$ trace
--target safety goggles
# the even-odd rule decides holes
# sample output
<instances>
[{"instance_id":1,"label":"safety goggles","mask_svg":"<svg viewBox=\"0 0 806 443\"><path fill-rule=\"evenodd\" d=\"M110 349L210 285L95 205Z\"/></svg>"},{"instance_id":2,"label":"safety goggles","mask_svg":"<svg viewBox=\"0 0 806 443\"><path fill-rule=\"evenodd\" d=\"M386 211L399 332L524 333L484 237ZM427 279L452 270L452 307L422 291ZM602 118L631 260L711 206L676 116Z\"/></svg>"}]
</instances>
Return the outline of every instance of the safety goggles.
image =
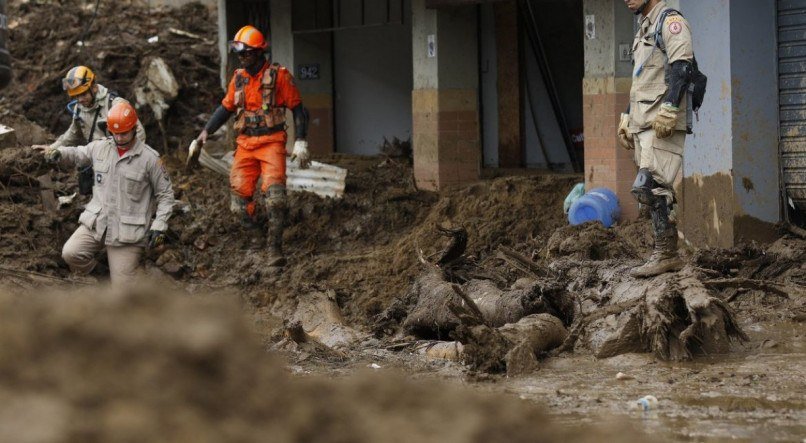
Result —
<instances>
[{"instance_id":1,"label":"safety goggles","mask_svg":"<svg viewBox=\"0 0 806 443\"><path fill-rule=\"evenodd\" d=\"M89 81L89 77L74 77L70 78L62 78L62 85L64 90L67 91L73 90L79 87L88 83Z\"/></svg>"},{"instance_id":2,"label":"safety goggles","mask_svg":"<svg viewBox=\"0 0 806 443\"><path fill-rule=\"evenodd\" d=\"M230 41L229 44L230 51L240 55L248 53L251 51L255 51L256 52L260 50L249 46L239 41Z\"/></svg>"}]
</instances>

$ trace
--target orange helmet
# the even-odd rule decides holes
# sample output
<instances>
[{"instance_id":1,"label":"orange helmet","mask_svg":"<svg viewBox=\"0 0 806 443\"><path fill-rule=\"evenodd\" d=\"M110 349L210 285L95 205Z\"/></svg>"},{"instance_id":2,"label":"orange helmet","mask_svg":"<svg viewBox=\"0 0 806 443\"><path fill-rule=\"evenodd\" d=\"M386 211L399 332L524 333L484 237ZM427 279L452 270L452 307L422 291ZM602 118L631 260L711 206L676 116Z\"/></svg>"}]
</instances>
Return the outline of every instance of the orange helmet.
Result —
<instances>
[{"instance_id":1,"label":"orange helmet","mask_svg":"<svg viewBox=\"0 0 806 443\"><path fill-rule=\"evenodd\" d=\"M269 46L261 32L253 26L248 25L241 28L236 34L233 40L229 42L230 49L235 52L241 52L252 49L265 49Z\"/></svg>"},{"instance_id":2,"label":"orange helmet","mask_svg":"<svg viewBox=\"0 0 806 443\"><path fill-rule=\"evenodd\" d=\"M137 114L133 106L128 102L121 102L111 107L108 113L107 122L108 130L114 134L126 133L134 128L138 120Z\"/></svg>"},{"instance_id":3,"label":"orange helmet","mask_svg":"<svg viewBox=\"0 0 806 443\"><path fill-rule=\"evenodd\" d=\"M94 73L87 66L77 66L70 69L66 75L62 80L63 89L67 92L70 97L74 97L82 94L88 90L92 86L95 79Z\"/></svg>"}]
</instances>

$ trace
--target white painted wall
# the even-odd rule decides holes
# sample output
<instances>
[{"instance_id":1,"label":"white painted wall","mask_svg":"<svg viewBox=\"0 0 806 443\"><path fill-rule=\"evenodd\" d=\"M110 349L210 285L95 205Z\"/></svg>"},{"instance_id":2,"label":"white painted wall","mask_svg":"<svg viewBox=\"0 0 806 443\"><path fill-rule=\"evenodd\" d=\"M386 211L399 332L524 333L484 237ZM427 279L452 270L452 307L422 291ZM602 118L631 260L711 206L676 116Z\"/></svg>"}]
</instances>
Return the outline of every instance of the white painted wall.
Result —
<instances>
[{"instance_id":1,"label":"white painted wall","mask_svg":"<svg viewBox=\"0 0 806 443\"><path fill-rule=\"evenodd\" d=\"M404 140L412 138L412 98L413 80L411 8L407 1L405 10L407 14L404 25L389 25L336 31L334 35L334 56L336 152L370 155L378 154L385 136L389 141L394 137Z\"/></svg>"}]
</instances>

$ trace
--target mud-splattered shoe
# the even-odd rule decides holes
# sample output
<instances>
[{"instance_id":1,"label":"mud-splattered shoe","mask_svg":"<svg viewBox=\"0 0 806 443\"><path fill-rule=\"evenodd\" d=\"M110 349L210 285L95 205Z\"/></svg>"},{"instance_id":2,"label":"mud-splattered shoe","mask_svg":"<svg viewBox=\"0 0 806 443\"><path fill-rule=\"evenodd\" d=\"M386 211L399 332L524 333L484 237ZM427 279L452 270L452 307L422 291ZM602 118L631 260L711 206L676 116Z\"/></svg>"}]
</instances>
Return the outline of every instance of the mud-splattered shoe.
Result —
<instances>
[{"instance_id":1,"label":"mud-splattered shoe","mask_svg":"<svg viewBox=\"0 0 806 443\"><path fill-rule=\"evenodd\" d=\"M678 255L677 246L677 232L675 228L670 228L665 232L656 236L654 250L647 263L630 271L630 276L637 278L644 278L659 275L667 272L678 271L683 268L683 262Z\"/></svg>"},{"instance_id":2,"label":"mud-splattered shoe","mask_svg":"<svg viewBox=\"0 0 806 443\"><path fill-rule=\"evenodd\" d=\"M281 248L273 244L268 247L268 254L267 258L266 265L270 267L281 267L286 265L287 261L283 253Z\"/></svg>"},{"instance_id":3,"label":"mud-splattered shoe","mask_svg":"<svg viewBox=\"0 0 806 443\"><path fill-rule=\"evenodd\" d=\"M659 275L668 272L679 271L683 266L683 262L676 253L672 256L668 256L662 252L656 250L652 254L649 260L645 264L630 271L630 276L637 278L645 278Z\"/></svg>"}]
</instances>

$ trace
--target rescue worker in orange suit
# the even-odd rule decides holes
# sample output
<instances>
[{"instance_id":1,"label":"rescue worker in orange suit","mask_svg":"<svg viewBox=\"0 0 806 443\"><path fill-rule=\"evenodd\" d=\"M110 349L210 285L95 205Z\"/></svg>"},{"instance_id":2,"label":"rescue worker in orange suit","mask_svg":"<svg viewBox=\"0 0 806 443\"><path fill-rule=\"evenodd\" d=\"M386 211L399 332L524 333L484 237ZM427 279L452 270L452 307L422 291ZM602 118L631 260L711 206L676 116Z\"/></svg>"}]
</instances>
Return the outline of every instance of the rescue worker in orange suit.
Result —
<instances>
[{"instance_id":1,"label":"rescue worker in orange suit","mask_svg":"<svg viewBox=\"0 0 806 443\"><path fill-rule=\"evenodd\" d=\"M252 26L243 26L229 43L230 49L238 55L241 68L236 70L229 84L227 92L219 107L214 112L197 139L198 145L203 145L209 135L217 130L234 114L237 146L230 174L231 201L230 210L241 217L243 226L261 228L256 212L255 190L258 180L262 179L261 193L268 217L267 231L269 259L267 266L283 266L286 262L282 248L282 237L287 217L286 180L286 108L293 112L296 136L291 161L298 160L300 169L306 169L311 163L306 138L309 114L303 105L292 75L285 67L267 60L264 54L268 44L262 33ZM255 242L260 248L262 241L258 237Z\"/></svg>"}]
</instances>

